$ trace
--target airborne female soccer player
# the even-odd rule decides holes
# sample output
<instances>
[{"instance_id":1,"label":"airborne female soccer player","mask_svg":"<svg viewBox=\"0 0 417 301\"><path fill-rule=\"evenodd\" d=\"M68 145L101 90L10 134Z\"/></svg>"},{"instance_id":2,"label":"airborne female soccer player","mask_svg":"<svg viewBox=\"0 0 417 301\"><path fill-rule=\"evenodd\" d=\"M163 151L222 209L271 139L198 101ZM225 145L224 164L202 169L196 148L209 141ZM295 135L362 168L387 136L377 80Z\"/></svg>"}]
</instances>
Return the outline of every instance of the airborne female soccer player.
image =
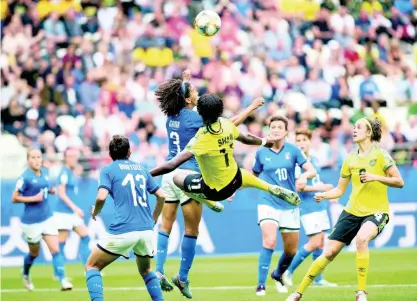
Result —
<instances>
[{"instance_id":1,"label":"airborne female soccer player","mask_svg":"<svg viewBox=\"0 0 417 301\"><path fill-rule=\"evenodd\" d=\"M170 291L174 288L165 276L164 265L166 261L169 237L177 215L177 210L180 204L183 213L185 230L181 245L181 258L179 273L172 277L173 282L185 297L192 298L192 294L189 288L188 275L193 262L202 213L202 205L188 196L174 184L173 177L182 170L200 172L198 164L195 158L191 158L176 170L163 176L162 181L162 189L166 198L162 213L162 223L158 234L156 260L156 271L163 291ZM199 113L193 109L197 106L198 92L189 82L191 76L189 70L185 70L182 74L182 79L173 79L159 86L155 93L160 103L160 108L167 117L166 127L169 140L169 153L168 160L173 158L184 149L189 142L203 125L203 120ZM263 98L257 98L250 106L231 119L235 125L239 125L252 112L264 103ZM213 210L220 212L224 206L217 202L207 201L207 205Z\"/></svg>"},{"instance_id":2,"label":"airborne female soccer player","mask_svg":"<svg viewBox=\"0 0 417 301\"><path fill-rule=\"evenodd\" d=\"M184 171L178 172L173 178L173 182L190 197L198 201L205 200L221 201L231 197L240 187L251 187L267 191L290 203L298 205L300 200L296 193L276 185L272 185L257 178L246 170L239 168L233 156L234 142L236 140L248 145L262 145L271 148L275 142L275 138L260 138L247 133L241 133L231 120L220 117L223 111L223 102L219 97L213 94L205 94L199 98L197 109L203 120L204 125L196 134L183 151L170 160L151 170L151 175L156 176L169 173L188 160L194 155L201 170L201 174Z\"/></svg>"},{"instance_id":3,"label":"airborne female soccer player","mask_svg":"<svg viewBox=\"0 0 417 301\"><path fill-rule=\"evenodd\" d=\"M403 188L404 183L399 171L390 155L376 144L381 138L381 125L378 119L374 120L363 118L356 122L353 132L353 141L359 146L358 150L347 157L342 167L338 186L326 192L316 193L315 198L319 203L322 199L335 199L343 195L351 179L352 181L352 191L348 203L341 214L332 232L328 238L323 254L314 261L295 293L291 294L285 301L299 301L306 289L311 283L339 253L345 245L349 245L356 235L357 254L356 263L357 267L358 289L356 296L356 301L366 301L366 281L369 263L369 250L368 245L383 229L388 222L389 205L387 191L387 187Z\"/></svg>"}]
</instances>

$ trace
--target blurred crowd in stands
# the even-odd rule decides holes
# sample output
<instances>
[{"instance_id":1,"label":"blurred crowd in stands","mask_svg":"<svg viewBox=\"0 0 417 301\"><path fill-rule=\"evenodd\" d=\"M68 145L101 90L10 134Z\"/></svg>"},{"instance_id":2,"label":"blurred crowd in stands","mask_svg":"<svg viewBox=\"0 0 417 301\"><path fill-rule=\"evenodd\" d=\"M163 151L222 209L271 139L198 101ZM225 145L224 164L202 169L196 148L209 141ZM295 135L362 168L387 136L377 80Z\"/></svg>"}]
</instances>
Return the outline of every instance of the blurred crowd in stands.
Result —
<instances>
[{"instance_id":1,"label":"blurred crowd in stands","mask_svg":"<svg viewBox=\"0 0 417 301\"><path fill-rule=\"evenodd\" d=\"M124 134L132 140L133 158L151 167L164 160L167 153L165 120L154 97L155 88L166 80L180 75L182 70L190 68L193 83L201 93L216 93L223 96L226 117L234 115L258 96L266 98L266 105L247 120L242 127L257 135L266 134L268 117L277 114L284 114L291 119L290 132L296 127L308 127L313 130L313 154L317 156L322 167L339 168L344 156L354 148L349 132L353 121L364 116L378 117L384 125L383 146L392 152L399 164L417 164L417 65L416 0L410 0L343 0L201 0L77 0L34 1L30 0L5 1L1 0L1 100L2 138L10 147L2 148L1 155L12 157L20 147L39 146L51 162L68 147L79 148L89 170L94 171L108 160L106 145L113 134ZM222 19L222 28L214 38L201 37L192 27L194 16L203 9L217 10ZM242 164L250 166L254 149L241 146L236 147Z\"/></svg>"}]
</instances>

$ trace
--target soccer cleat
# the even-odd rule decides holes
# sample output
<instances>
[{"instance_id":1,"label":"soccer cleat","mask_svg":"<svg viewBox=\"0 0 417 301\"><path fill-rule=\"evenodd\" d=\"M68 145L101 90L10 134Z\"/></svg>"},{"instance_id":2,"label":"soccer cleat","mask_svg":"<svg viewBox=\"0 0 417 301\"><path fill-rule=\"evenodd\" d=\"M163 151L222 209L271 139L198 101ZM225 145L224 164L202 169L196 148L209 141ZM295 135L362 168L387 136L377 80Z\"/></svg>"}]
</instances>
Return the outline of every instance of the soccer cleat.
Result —
<instances>
[{"instance_id":1,"label":"soccer cleat","mask_svg":"<svg viewBox=\"0 0 417 301\"><path fill-rule=\"evenodd\" d=\"M318 281L314 281L313 284L314 286L331 287L337 287L337 284L336 283L332 283L324 279L322 279Z\"/></svg>"},{"instance_id":2,"label":"soccer cleat","mask_svg":"<svg viewBox=\"0 0 417 301\"><path fill-rule=\"evenodd\" d=\"M181 282L179 279L179 275L177 274L171 277L173 278L171 279L174 285L179 289L183 296L184 296L189 299L192 299L192 295L191 291L189 287L190 281L188 280L185 282Z\"/></svg>"},{"instance_id":3,"label":"soccer cleat","mask_svg":"<svg viewBox=\"0 0 417 301\"><path fill-rule=\"evenodd\" d=\"M73 286L71 282L66 278L64 278L61 282L61 291L65 291L72 290Z\"/></svg>"},{"instance_id":4,"label":"soccer cleat","mask_svg":"<svg viewBox=\"0 0 417 301\"><path fill-rule=\"evenodd\" d=\"M299 206L301 201L297 193L285 188L275 185L270 185L268 189L271 194L293 205L298 206Z\"/></svg>"},{"instance_id":5,"label":"soccer cleat","mask_svg":"<svg viewBox=\"0 0 417 301\"><path fill-rule=\"evenodd\" d=\"M208 201L206 204L208 208L209 208L213 211L217 212L218 213L222 212L224 208L224 204L223 206L220 202L211 201Z\"/></svg>"},{"instance_id":6,"label":"soccer cleat","mask_svg":"<svg viewBox=\"0 0 417 301\"><path fill-rule=\"evenodd\" d=\"M285 284L285 285L289 286L293 286L292 275L288 270L287 271L286 270L282 276L282 279Z\"/></svg>"},{"instance_id":7,"label":"soccer cleat","mask_svg":"<svg viewBox=\"0 0 417 301\"><path fill-rule=\"evenodd\" d=\"M273 270L271 274L271 278L275 281L276 288L279 293L288 293L288 290L284 283L282 279L282 277L275 277L274 274L275 270Z\"/></svg>"},{"instance_id":8,"label":"soccer cleat","mask_svg":"<svg viewBox=\"0 0 417 301\"><path fill-rule=\"evenodd\" d=\"M224 207L220 202L212 201L213 200L208 200L201 196L201 194L192 193L188 192L184 192L185 195L192 199L205 205L212 210L216 212L220 212L223 211Z\"/></svg>"},{"instance_id":9,"label":"soccer cleat","mask_svg":"<svg viewBox=\"0 0 417 301\"><path fill-rule=\"evenodd\" d=\"M265 286L261 285L259 285L258 287L257 285L256 291L256 295L259 296L265 296L266 294L266 290Z\"/></svg>"},{"instance_id":10,"label":"soccer cleat","mask_svg":"<svg viewBox=\"0 0 417 301\"><path fill-rule=\"evenodd\" d=\"M25 288L29 291L33 291L35 287L34 286L29 276L27 275L22 275L23 285L24 283Z\"/></svg>"},{"instance_id":11,"label":"soccer cleat","mask_svg":"<svg viewBox=\"0 0 417 301\"><path fill-rule=\"evenodd\" d=\"M290 295L290 297L289 295L285 301L300 301L302 296L300 296L302 295L298 293L294 293Z\"/></svg>"},{"instance_id":12,"label":"soccer cleat","mask_svg":"<svg viewBox=\"0 0 417 301\"><path fill-rule=\"evenodd\" d=\"M166 292L169 292L173 290L174 288L170 282L168 280L165 275L159 272L156 272L157 277L159 280L161 287L162 290Z\"/></svg>"},{"instance_id":13,"label":"soccer cleat","mask_svg":"<svg viewBox=\"0 0 417 301\"><path fill-rule=\"evenodd\" d=\"M366 298L367 293L364 291L357 291L356 294L356 301L367 301L367 296Z\"/></svg>"}]
</instances>

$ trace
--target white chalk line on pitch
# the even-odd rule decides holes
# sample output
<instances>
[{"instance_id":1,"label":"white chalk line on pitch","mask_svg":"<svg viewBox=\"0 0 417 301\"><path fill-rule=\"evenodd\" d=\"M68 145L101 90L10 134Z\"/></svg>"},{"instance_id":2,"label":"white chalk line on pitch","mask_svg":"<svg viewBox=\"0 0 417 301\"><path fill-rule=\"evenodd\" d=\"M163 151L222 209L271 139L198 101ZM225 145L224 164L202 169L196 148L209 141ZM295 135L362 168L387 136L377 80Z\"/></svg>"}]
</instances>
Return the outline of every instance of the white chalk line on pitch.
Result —
<instances>
[{"instance_id":1,"label":"white chalk line on pitch","mask_svg":"<svg viewBox=\"0 0 417 301\"><path fill-rule=\"evenodd\" d=\"M254 290L256 286L218 286L216 287L192 287L192 290L197 291L235 290ZM389 287L393 288L408 287L416 287L417 289L417 284L375 284L371 285L367 285L368 288L385 288ZM105 287L103 291L143 291L147 289L144 287ZM342 288L356 288L358 285L341 285L334 287L313 286L309 288L316 288L320 289L325 288L335 289ZM0 291L2 293L24 293L29 292L25 289L5 289ZM35 289L34 292L59 292L59 288L42 288L40 289ZM87 288L74 288L73 291L87 291Z\"/></svg>"}]
</instances>

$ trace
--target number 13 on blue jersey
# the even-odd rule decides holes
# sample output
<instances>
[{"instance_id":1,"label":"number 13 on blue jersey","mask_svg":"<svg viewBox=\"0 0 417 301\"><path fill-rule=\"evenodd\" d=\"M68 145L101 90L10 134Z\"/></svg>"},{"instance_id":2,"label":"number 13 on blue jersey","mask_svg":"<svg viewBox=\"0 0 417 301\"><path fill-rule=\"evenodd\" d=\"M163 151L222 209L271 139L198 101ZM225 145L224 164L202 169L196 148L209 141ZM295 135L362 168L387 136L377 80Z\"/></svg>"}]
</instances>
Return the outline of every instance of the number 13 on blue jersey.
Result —
<instances>
[{"instance_id":1,"label":"number 13 on blue jersey","mask_svg":"<svg viewBox=\"0 0 417 301\"><path fill-rule=\"evenodd\" d=\"M133 198L133 202L134 206L138 206L139 205L143 207L147 207L146 196L146 180L144 176L142 175L138 175L138 173L135 177L130 173L128 174L127 174L122 183L122 186L126 186L126 185L130 184L130 187ZM137 194L135 182L140 182L138 187L142 190L141 191L142 196Z\"/></svg>"}]
</instances>

